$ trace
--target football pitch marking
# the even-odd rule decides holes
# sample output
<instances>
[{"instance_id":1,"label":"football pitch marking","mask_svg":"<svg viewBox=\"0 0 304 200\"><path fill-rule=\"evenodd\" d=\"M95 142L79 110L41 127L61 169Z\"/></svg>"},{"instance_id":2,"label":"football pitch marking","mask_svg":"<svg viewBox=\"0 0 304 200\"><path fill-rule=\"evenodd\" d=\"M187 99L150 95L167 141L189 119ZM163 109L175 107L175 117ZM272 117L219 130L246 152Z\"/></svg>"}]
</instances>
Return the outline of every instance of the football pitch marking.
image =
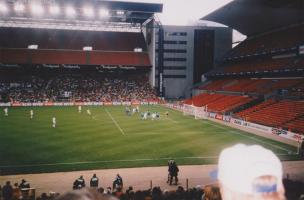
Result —
<instances>
[{"instance_id":1,"label":"football pitch marking","mask_svg":"<svg viewBox=\"0 0 304 200\"><path fill-rule=\"evenodd\" d=\"M191 156L189 157L172 157L154 158L150 158L132 159L112 160L92 161L84 161L72 162L52 163L31 164L19 165L6 165L0 166L0 168L12 168L33 167L52 166L64 165L91 164L106 163L129 162L148 161L157 161L174 159L175 160L195 159L216 159L220 156ZM289 154L275 154L278 155L285 156Z\"/></svg>"},{"instance_id":2,"label":"football pitch marking","mask_svg":"<svg viewBox=\"0 0 304 200\"><path fill-rule=\"evenodd\" d=\"M231 130L229 131L225 128L218 125L213 124L208 121L204 121L204 123L206 123L212 126L225 130L229 133L236 134L250 139L258 142L263 143L276 148L284 151L288 153L291 152L294 154L296 154L296 152L292 151L277 145L272 144L251 136L248 136L244 134L240 133L236 131L231 131ZM224 133L226 133L225 131Z\"/></svg>"},{"instance_id":3,"label":"football pitch marking","mask_svg":"<svg viewBox=\"0 0 304 200\"><path fill-rule=\"evenodd\" d=\"M125 133L122 128L121 128L117 122L110 113L107 109L105 109L108 115L114 123L118 129L119 129L123 136L124 134L125 136Z\"/></svg>"},{"instance_id":4,"label":"football pitch marking","mask_svg":"<svg viewBox=\"0 0 304 200\"><path fill-rule=\"evenodd\" d=\"M283 147L273 144L270 143L254 137L250 136L248 136L239 132L231 130L229 132L228 129L223 127L222 126L211 123L210 122L208 119L207 120L203 120L203 122L212 126L216 127L220 129L225 130L225 132L223 133L230 134L228 133L235 134L240 135L240 136L248 138L252 140L257 141L257 142L266 144L275 148L278 149L282 150L288 153L288 155L291 151L292 154L297 154L297 152L290 150L287 149ZM175 111L177 110L172 110Z\"/></svg>"},{"instance_id":5,"label":"football pitch marking","mask_svg":"<svg viewBox=\"0 0 304 200\"><path fill-rule=\"evenodd\" d=\"M167 119L173 122L174 123L178 124L179 122L176 121L168 117L164 119Z\"/></svg>"}]
</instances>

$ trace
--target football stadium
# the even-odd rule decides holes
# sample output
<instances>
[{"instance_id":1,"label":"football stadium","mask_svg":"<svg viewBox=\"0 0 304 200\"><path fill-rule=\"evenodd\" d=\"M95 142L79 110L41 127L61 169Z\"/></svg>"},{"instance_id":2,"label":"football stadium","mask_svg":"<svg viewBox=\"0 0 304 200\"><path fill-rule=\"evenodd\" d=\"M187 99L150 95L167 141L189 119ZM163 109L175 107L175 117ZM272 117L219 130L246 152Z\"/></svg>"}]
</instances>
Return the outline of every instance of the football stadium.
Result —
<instances>
[{"instance_id":1,"label":"football stadium","mask_svg":"<svg viewBox=\"0 0 304 200\"><path fill-rule=\"evenodd\" d=\"M210 1L200 1L196 7L199 11L199 17L192 23L180 25L177 19L189 17L194 8L177 14L177 8L183 0L173 5L163 1L67 0L0 0L0 200L38 200L73 199L169 200L173 199L188 200L212 199L216 200L263 199L299 200L304 198L304 4L301 0L226 0L219 6L206 12L204 8L215 7ZM162 16L170 12L169 7L174 7L174 24L166 22Z\"/></svg>"}]
</instances>

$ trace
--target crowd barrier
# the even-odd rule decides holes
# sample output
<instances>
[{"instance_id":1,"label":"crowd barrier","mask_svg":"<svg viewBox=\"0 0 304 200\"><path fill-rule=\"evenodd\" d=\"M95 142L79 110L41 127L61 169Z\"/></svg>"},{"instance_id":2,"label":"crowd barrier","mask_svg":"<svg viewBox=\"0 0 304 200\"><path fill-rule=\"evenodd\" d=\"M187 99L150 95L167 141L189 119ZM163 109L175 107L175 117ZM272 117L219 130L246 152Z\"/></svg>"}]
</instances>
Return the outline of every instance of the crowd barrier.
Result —
<instances>
[{"instance_id":1,"label":"crowd barrier","mask_svg":"<svg viewBox=\"0 0 304 200\"><path fill-rule=\"evenodd\" d=\"M112 102L54 102L34 103L26 103L20 102L16 103L0 103L0 107L29 107L34 106L32 107L54 106L98 106L108 106L131 105L155 105L160 103L157 101L132 101L118 102L114 101Z\"/></svg>"},{"instance_id":2,"label":"crowd barrier","mask_svg":"<svg viewBox=\"0 0 304 200\"><path fill-rule=\"evenodd\" d=\"M295 141L300 141L304 139L304 135L299 134L275 127L270 127L259 124L254 123L239 119L231 117L230 115L225 115L213 112L207 112L207 118L210 118L222 121L233 124L237 126L242 127L248 129L259 131L264 133L267 134L277 135L281 137ZM184 105L178 104L167 103L166 106L173 109L183 112L184 108Z\"/></svg>"}]
</instances>

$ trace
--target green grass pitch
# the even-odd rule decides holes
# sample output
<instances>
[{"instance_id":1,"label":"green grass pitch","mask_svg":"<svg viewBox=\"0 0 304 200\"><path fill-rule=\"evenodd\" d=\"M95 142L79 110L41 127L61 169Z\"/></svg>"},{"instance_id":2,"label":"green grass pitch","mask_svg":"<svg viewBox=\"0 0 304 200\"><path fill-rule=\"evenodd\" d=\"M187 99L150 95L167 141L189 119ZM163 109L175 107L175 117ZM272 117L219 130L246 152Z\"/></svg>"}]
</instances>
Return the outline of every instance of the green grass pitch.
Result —
<instances>
[{"instance_id":1,"label":"green grass pitch","mask_svg":"<svg viewBox=\"0 0 304 200\"><path fill-rule=\"evenodd\" d=\"M162 114L160 120L141 120L139 114L126 116L124 106L111 106L87 107L83 106L82 113L78 113L77 107L29 107L9 108L9 116L5 118L3 110L0 114L0 171L2 175L7 174L32 173L66 171L105 168L156 166L166 165L168 159L172 158L176 160L179 165L190 164L204 164L217 163L218 155L222 149L237 143L254 144L259 144L274 151L283 160L293 160L297 157L292 153L296 152L296 148L288 145L260 137L206 120L196 120L192 117L183 115L182 113L159 106L141 106L139 111L157 111ZM57 118L57 128L52 128L52 116ZM34 109L34 119L30 121L30 109ZM92 118L85 112L89 107L92 113ZM167 109L170 117L163 116Z\"/></svg>"}]
</instances>

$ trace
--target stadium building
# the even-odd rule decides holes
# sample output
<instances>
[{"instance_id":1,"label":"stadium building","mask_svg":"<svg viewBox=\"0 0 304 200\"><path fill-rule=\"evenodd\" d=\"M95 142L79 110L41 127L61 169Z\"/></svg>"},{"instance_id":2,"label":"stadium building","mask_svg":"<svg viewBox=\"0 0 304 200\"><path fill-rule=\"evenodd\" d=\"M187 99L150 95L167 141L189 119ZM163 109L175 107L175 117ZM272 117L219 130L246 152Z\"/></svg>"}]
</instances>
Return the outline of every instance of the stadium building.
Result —
<instances>
[{"instance_id":1,"label":"stadium building","mask_svg":"<svg viewBox=\"0 0 304 200\"><path fill-rule=\"evenodd\" d=\"M163 12L163 3L153 3L88 0L50 0L40 1L2 0L0 4L0 183L4 199L47 199L52 200L71 189L82 189L78 194L85 193L85 198L92 197L81 188L89 186L100 193L112 194L120 199L201 199L215 183L211 176L215 173L221 152L231 146L241 143L248 145L256 144L270 150L272 158L263 162L274 161L278 168L277 184L263 188L262 193L276 190L284 177L285 196L288 200L298 199L303 195L304 179L304 5L302 0L287 1L279 0L235 0L200 19L225 24L221 27L163 25L155 14ZM256 155L250 156L245 152L238 152L225 161L239 169ZM233 48L232 35L234 29L248 37ZM239 161L233 157L239 153L243 156ZM247 177L240 177L236 170L237 181ZM268 173L271 168L275 165L269 164ZM215 190L219 196L219 190L216 185ZM173 176L176 182L172 186Z\"/></svg>"},{"instance_id":2,"label":"stadium building","mask_svg":"<svg viewBox=\"0 0 304 200\"><path fill-rule=\"evenodd\" d=\"M168 99L181 99L192 96L191 89L193 84L200 83L203 74L213 69L222 59L225 54L231 49L232 39L232 30L229 28L223 27L173 26L162 26L163 30L161 33L163 34L163 45L160 47L163 48L163 57L160 61L158 58L159 54L157 53L159 48L159 32L157 28L155 38L156 53L155 62L155 79L156 87L159 88L160 80L160 73L163 80L162 81L164 97Z\"/></svg>"}]
</instances>

